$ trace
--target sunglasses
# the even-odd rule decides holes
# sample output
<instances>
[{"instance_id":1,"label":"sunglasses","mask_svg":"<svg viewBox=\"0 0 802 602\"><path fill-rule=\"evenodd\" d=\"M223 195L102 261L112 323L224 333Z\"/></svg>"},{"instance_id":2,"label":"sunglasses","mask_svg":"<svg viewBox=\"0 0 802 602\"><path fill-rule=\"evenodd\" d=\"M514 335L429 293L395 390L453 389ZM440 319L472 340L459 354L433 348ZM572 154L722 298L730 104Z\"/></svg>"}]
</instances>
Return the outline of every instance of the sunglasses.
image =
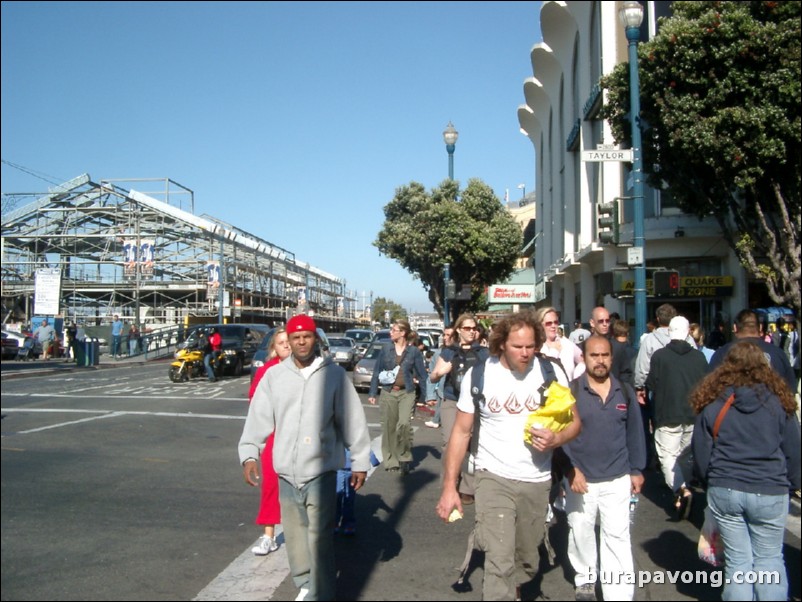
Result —
<instances>
[{"instance_id":1,"label":"sunglasses","mask_svg":"<svg viewBox=\"0 0 802 602\"><path fill-rule=\"evenodd\" d=\"M544 323L543 321L543 326L548 327L560 325L558 321L545 321Z\"/></svg>"},{"instance_id":2,"label":"sunglasses","mask_svg":"<svg viewBox=\"0 0 802 602\"><path fill-rule=\"evenodd\" d=\"M478 329L477 327L473 326L463 326L459 328L464 331L477 331Z\"/></svg>"},{"instance_id":3,"label":"sunglasses","mask_svg":"<svg viewBox=\"0 0 802 602\"><path fill-rule=\"evenodd\" d=\"M604 323L609 323L612 321L609 319L600 319L595 321L603 324Z\"/></svg>"}]
</instances>

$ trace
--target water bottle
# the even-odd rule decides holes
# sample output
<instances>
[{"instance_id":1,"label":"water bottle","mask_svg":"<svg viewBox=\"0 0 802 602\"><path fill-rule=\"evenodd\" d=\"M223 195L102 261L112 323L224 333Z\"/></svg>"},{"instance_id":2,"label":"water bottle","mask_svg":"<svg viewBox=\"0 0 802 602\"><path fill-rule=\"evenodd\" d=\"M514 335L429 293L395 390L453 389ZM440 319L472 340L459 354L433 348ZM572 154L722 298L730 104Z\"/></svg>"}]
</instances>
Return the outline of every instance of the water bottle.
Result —
<instances>
[{"instance_id":1,"label":"water bottle","mask_svg":"<svg viewBox=\"0 0 802 602\"><path fill-rule=\"evenodd\" d=\"M634 524L635 513L639 499L637 494L632 494L630 498L629 505L629 511L630 525Z\"/></svg>"}]
</instances>

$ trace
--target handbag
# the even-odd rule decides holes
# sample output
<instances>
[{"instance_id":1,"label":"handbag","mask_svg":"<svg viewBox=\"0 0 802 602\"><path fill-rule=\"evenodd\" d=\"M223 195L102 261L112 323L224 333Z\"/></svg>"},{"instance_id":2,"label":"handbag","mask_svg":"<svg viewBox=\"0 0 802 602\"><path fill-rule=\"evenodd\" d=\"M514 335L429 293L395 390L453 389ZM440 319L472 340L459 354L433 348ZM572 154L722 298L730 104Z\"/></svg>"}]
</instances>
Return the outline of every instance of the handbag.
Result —
<instances>
[{"instance_id":1,"label":"handbag","mask_svg":"<svg viewBox=\"0 0 802 602\"><path fill-rule=\"evenodd\" d=\"M387 386L392 385L395 383L400 367L401 366L395 366L395 368L391 370L383 370L379 372L378 380L381 385L385 385Z\"/></svg>"},{"instance_id":2,"label":"handbag","mask_svg":"<svg viewBox=\"0 0 802 602\"><path fill-rule=\"evenodd\" d=\"M700 534L697 548L698 556L701 560L715 567L723 566L724 562L724 550L720 535L719 526L709 506L704 510L704 521ZM726 414L734 401L734 394L731 394L718 414L714 424L712 434L714 445L716 443L720 426Z\"/></svg>"}]
</instances>

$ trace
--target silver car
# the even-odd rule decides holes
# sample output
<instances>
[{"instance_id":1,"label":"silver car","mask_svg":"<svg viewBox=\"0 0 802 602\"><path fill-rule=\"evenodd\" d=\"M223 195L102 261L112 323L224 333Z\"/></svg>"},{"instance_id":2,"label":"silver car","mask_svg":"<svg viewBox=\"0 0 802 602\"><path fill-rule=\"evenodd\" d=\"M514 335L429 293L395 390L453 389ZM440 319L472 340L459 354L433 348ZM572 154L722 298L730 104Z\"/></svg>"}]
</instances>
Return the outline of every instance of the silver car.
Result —
<instances>
[{"instance_id":1,"label":"silver car","mask_svg":"<svg viewBox=\"0 0 802 602\"><path fill-rule=\"evenodd\" d=\"M352 370L358 361L358 356L356 342L352 339L348 337L338 337L334 336L328 338L330 354L333 360L347 370Z\"/></svg>"},{"instance_id":2,"label":"silver car","mask_svg":"<svg viewBox=\"0 0 802 602\"><path fill-rule=\"evenodd\" d=\"M383 344L386 340L373 340L363 356L356 365L353 372L353 384L358 391L368 391L370 387L375 365Z\"/></svg>"}]
</instances>

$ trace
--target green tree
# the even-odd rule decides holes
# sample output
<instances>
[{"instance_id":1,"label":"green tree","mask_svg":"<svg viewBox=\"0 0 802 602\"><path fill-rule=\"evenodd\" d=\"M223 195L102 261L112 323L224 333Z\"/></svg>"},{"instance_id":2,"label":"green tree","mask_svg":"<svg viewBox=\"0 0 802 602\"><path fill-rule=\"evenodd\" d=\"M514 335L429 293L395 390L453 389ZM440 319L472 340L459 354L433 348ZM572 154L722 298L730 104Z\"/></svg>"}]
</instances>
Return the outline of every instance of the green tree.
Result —
<instances>
[{"instance_id":1,"label":"green tree","mask_svg":"<svg viewBox=\"0 0 802 602\"><path fill-rule=\"evenodd\" d=\"M714 215L725 237L750 275L765 281L772 300L800 312L800 2L673 2L674 16L661 21L658 35L638 47L644 168L651 186L668 189L686 212L702 217ZM630 141L628 64L619 64L601 83L609 91L603 115L610 122L616 141Z\"/></svg>"},{"instance_id":2,"label":"green tree","mask_svg":"<svg viewBox=\"0 0 802 602\"><path fill-rule=\"evenodd\" d=\"M406 310L399 304L383 297L378 297L374 301L371 313L372 321L388 325L397 319L409 319ZM389 320L386 319L386 311L389 312Z\"/></svg>"},{"instance_id":3,"label":"green tree","mask_svg":"<svg viewBox=\"0 0 802 602\"><path fill-rule=\"evenodd\" d=\"M393 200L384 207L385 221L374 245L385 255L398 261L403 267L420 280L438 314L443 317L444 274L443 269L445 263L450 263L450 277L458 286L470 283L472 298L464 301L449 300L449 312L452 317L463 311L479 309L486 285L506 279L512 272L522 244L521 229L490 188L479 179L471 179L465 189L460 193L458 181L447 180L427 193L423 185L413 182L397 189Z\"/></svg>"}]
</instances>

